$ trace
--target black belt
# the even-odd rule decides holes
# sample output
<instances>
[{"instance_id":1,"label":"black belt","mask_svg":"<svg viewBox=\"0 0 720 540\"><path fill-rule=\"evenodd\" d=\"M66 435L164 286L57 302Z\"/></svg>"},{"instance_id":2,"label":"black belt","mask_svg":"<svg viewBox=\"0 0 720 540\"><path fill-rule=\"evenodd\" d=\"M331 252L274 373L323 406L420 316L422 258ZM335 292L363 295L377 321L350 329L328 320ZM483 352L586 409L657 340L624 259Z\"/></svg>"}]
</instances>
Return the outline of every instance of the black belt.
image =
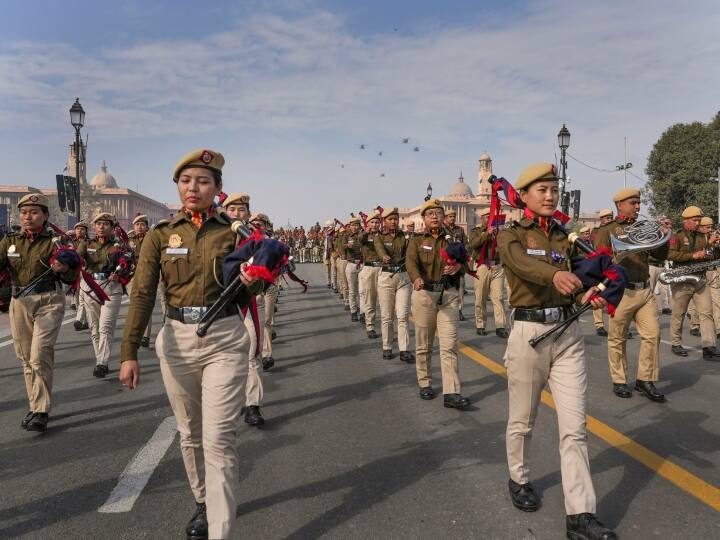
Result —
<instances>
[{"instance_id":1,"label":"black belt","mask_svg":"<svg viewBox=\"0 0 720 540\"><path fill-rule=\"evenodd\" d=\"M427 291L434 292L440 292L447 288L456 288L452 286L450 286L446 287L445 284L441 283L424 283L422 287L422 289Z\"/></svg>"},{"instance_id":2,"label":"black belt","mask_svg":"<svg viewBox=\"0 0 720 540\"><path fill-rule=\"evenodd\" d=\"M209 308L204 306L196 307L186 307L178 308L167 304L166 312L166 316L171 319L187 324L196 324ZM223 312L218 315L216 319L220 319L235 315L236 317L238 314L238 309L233 305L227 305Z\"/></svg>"},{"instance_id":3,"label":"black belt","mask_svg":"<svg viewBox=\"0 0 720 540\"><path fill-rule=\"evenodd\" d=\"M364 266L369 267L382 267L382 263L380 262L364 262Z\"/></svg>"},{"instance_id":4,"label":"black belt","mask_svg":"<svg viewBox=\"0 0 720 540\"><path fill-rule=\"evenodd\" d=\"M397 273L401 271L402 267L402 265L397 265L395 266L383 266L381 271L384 272L393 273Z\"/></svg>"},{"instance_id":5,"label":"black belt","mask_svg":"<svg viewBox=\"0 0 720 540\"><path fill-rule=\"evenodd\" d=\"M560 307L541 308L535 309L515 308L513 314L513 318L515 321L538 322L536 323L551 324L565 320L573 311L570 306L562 306Z\"/></svg>"},{"instance_id":6,"label":"black belt","mask_svg":"<svg viewBox=\"0 0 720 540\"><path fill-rule=\"evenodd\" d=\"M57 289L57 281L53 281L51 282L42 282L35 286L29 294L38 294L50 292L55 292ZM17 298L19 293L26 287L11 286L11 295L15 298Z\"/></svg>"},{"instance_id":7,"label":"black belt","mask_svg":"<svg viewBox=\"0 0 720 540\"><path fill-rule=\"evenodd\" d=\"M635 290L641 290L646 288L649 287L649 279L648 281L632 282L628 282L624 285L626 289Z\"/></svg>"}]
</instances>

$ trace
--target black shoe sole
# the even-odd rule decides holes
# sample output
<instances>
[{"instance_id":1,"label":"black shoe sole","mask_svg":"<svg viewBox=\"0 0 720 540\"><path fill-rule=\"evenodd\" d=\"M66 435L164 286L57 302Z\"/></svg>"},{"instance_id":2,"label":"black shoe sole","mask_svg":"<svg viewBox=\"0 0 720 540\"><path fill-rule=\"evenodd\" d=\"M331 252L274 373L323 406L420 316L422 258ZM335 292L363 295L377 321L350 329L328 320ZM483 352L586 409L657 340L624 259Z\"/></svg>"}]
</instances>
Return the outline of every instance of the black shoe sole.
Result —
<instances>
[{"instance_id":1,"label":"black shoe sole","mask_svg":"<svg viewBox=\"0 0 720 540\"><path fill-rule=\"evenodd\" d=\"M426 395L420 394L420 398L424 400L432 400L436 398L437 396L437 394Z\"/></svg>"},{"instance_id":2,"label":"black shoe sole","mask_svg":"<svg viewBox=\"0 0 720 540\"><path fill-rule=\"evenodd\" d=\"M541 505L536 505L538 506L531 507L520 505L515 503L515 502L511 497L511 501L514 507L524 512L528 512L529 513L538 511L540 509Z\"/></svg>"},{"instance_id":3,"label":"black shoe sole","mask_svg":"<svg viewBox=\"0 0 720 540\"><path fill-rule=\"evenodd\" d=\"M624 393L613 392L615 396L626 399L628 398L632 398L632 393L630 392L626 394Z\"/></svg>"},{"instance_id":4,"label":"black shoe sole","mask_svg":"<svg viewBox=\"0 0 720 540\"><path fill-rule=\"evenodd\" d=\"M450 403L444 402L444 407L447 408L451 408L459 410L464 410L470 407L472 403L470 403L466 405L455 405Z\"/></svg>"},{"instance_id":5,"label":"black shoe sole","mask_svg":"<svg viewBox=\"0 0 720 540\"><path fill-rule=\"evenodd\" d=\"M27 430L26 431L43 433L47 431L47 426L38 426L30 424L25 428Z\"/></svg>"},{"instance_id":6,"label":"black shoe sole","mask_svg":"<svg viewBox=\"0 0 720 540\"><path fill-rule=\"evenodd\" d=\"M209 537L206 535L201 535L203 536L197 535L189 535L188 533L187 538L187 540L208 540Z\"/></svg>"}]
</instances>

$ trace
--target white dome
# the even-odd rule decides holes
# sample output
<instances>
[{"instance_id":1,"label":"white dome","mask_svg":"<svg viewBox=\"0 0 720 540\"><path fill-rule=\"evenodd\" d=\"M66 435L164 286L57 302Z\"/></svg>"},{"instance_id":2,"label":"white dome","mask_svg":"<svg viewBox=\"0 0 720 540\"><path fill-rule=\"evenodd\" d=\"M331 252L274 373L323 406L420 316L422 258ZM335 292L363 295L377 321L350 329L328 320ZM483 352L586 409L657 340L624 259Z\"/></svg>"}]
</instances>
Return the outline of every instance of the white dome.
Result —
<instances>
[{"instance_id":1,"label":"white dome","mask_svg":"<svg viewBox=\"0 0 720 540\"><path fill-rule=\"evenodd\" d=\"M114 177L108 172L108 168L105 161L103 159L102 165L99 172L92 178L90 182L90 186L97 188L118 188L118 185Z\"/></svg>"},{"instance_id":2,"label":"white dome","mask_svg":"<svg viewBox=\"0 0 720 540\"><path fill-rule=\"evenodd\" d=\"M473 194L471 189L468 185L464 183L464 179L461 172L457 182L453 186L450 194L451 196L468 197L472 198Z\"/></svg>"},{"instance_id":3,"label":"white dome","mask_svg":"<svg viewBox=\"0 0 720 540\"><path fill-rule=\"evenodd\" d=\"M479 160L482 161L491 161L491 159L486 150L480 157Z\"/></svg>"}]
</instances>

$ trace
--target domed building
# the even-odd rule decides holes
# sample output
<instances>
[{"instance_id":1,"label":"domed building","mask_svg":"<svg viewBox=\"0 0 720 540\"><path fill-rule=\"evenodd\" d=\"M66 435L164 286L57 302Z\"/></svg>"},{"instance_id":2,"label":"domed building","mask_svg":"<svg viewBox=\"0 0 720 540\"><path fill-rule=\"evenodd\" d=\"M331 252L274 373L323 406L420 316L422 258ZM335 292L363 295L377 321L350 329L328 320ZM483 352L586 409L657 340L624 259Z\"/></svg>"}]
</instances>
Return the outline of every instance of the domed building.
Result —
<instances>
[{"instance_id":1,"label":"domed building","mask_svg":"<svg viewBox=\"0 0 720 540\"><path fill-rule=\"evenodd\" d=\"M148 215L151 225L162 219L168 218L173 212L168 206L136 191L119 187L119 183L109 171L107 163L103 160L99 169L88 183L86 179L86 164L80 161L80 219L90 222L94 216L102 212L112 213L126 230L131 229L132 220L139 213ZM76 216L61 212L58 201L58 191L54 189L45 189L24 185L0 185L0 228L18 223L17 201L29 193L42 193L48 197L50 204L49 210L53 221L62 228L72 228L76 222ZM75 176L76 163L73 144L72 143L67 163L66 176ZM81 157L86 156L85 145L81 143Z\"/></svg>"},{"instance_id":2,"label":"domed building","mask_svg":"<svg viewBox=\"0 0 720 540\"><path fill-rule=\"evenodd\" d=\"M490 197L492 189L489 179L492 175L492 158L485 152L480 156L478 168L478 181L476 195L465 181L461 171L457 180L452 186L449 193L443 196L435 196L442 201L446 212L450 210L456 210L456 224L464 228L467 234L479 221L479 215L480 211L490 206ZM421 231L424 227L420 212L421 204L416 207L400 209L400 217L401 227L405 228L406 223L415 222L415 231ZM520 211L503 204L502 211L506 216L507 221L520 218Z\"/></svg>"}]
</instances>

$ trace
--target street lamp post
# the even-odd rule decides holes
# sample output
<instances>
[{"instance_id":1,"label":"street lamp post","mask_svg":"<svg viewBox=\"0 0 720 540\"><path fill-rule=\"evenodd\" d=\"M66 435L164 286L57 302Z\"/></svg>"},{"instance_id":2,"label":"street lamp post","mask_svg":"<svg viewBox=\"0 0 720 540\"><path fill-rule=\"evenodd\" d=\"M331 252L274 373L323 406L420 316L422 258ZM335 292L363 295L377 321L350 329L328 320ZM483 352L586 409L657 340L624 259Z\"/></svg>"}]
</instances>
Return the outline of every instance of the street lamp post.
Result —
<instances>
[{"instance_id":1,"label":"street lamp post","mask_svg":"<svg viewBox=\"0 0 720 540\"><path fill-rule=\"evenodd\" d=\"M76 167L75 172L74 191L73 196L75 197L76 217L79 222L80 220L80 167L81 159L80 154L82 150L80 131L84 124L85 112L77 97L70 110L71 123L75 130L75 163ZM84 155L82 161L84 164Z\"/></svg>"},{"instance_id":2,"label":"street lamp post","mask_svg":"<svg viewBox=\"0 0 720 540\"><path fill-rule=\"evenodd\" d=\"M431 183L429 183L426 189L426 196L424 199L425 201L429 201L432 197L432 192L433 192Z\"/></svg>"},{"instance_id":3,"label":"street lamp post","mask_svg":"<svg viewBox=\"0 0 720 540\"><path fill-rule=\"evenodd\" d=\"M561 207L563 213L567 214L569 210L569 197L566 197L566 184L567 180L566 171L567 167L566 156L566 151L570 144L570 133L565 124L564 123L558 134L558 142L561 152L561 158L560 162L561 170Z\"/></svg>"}]
</instances>

